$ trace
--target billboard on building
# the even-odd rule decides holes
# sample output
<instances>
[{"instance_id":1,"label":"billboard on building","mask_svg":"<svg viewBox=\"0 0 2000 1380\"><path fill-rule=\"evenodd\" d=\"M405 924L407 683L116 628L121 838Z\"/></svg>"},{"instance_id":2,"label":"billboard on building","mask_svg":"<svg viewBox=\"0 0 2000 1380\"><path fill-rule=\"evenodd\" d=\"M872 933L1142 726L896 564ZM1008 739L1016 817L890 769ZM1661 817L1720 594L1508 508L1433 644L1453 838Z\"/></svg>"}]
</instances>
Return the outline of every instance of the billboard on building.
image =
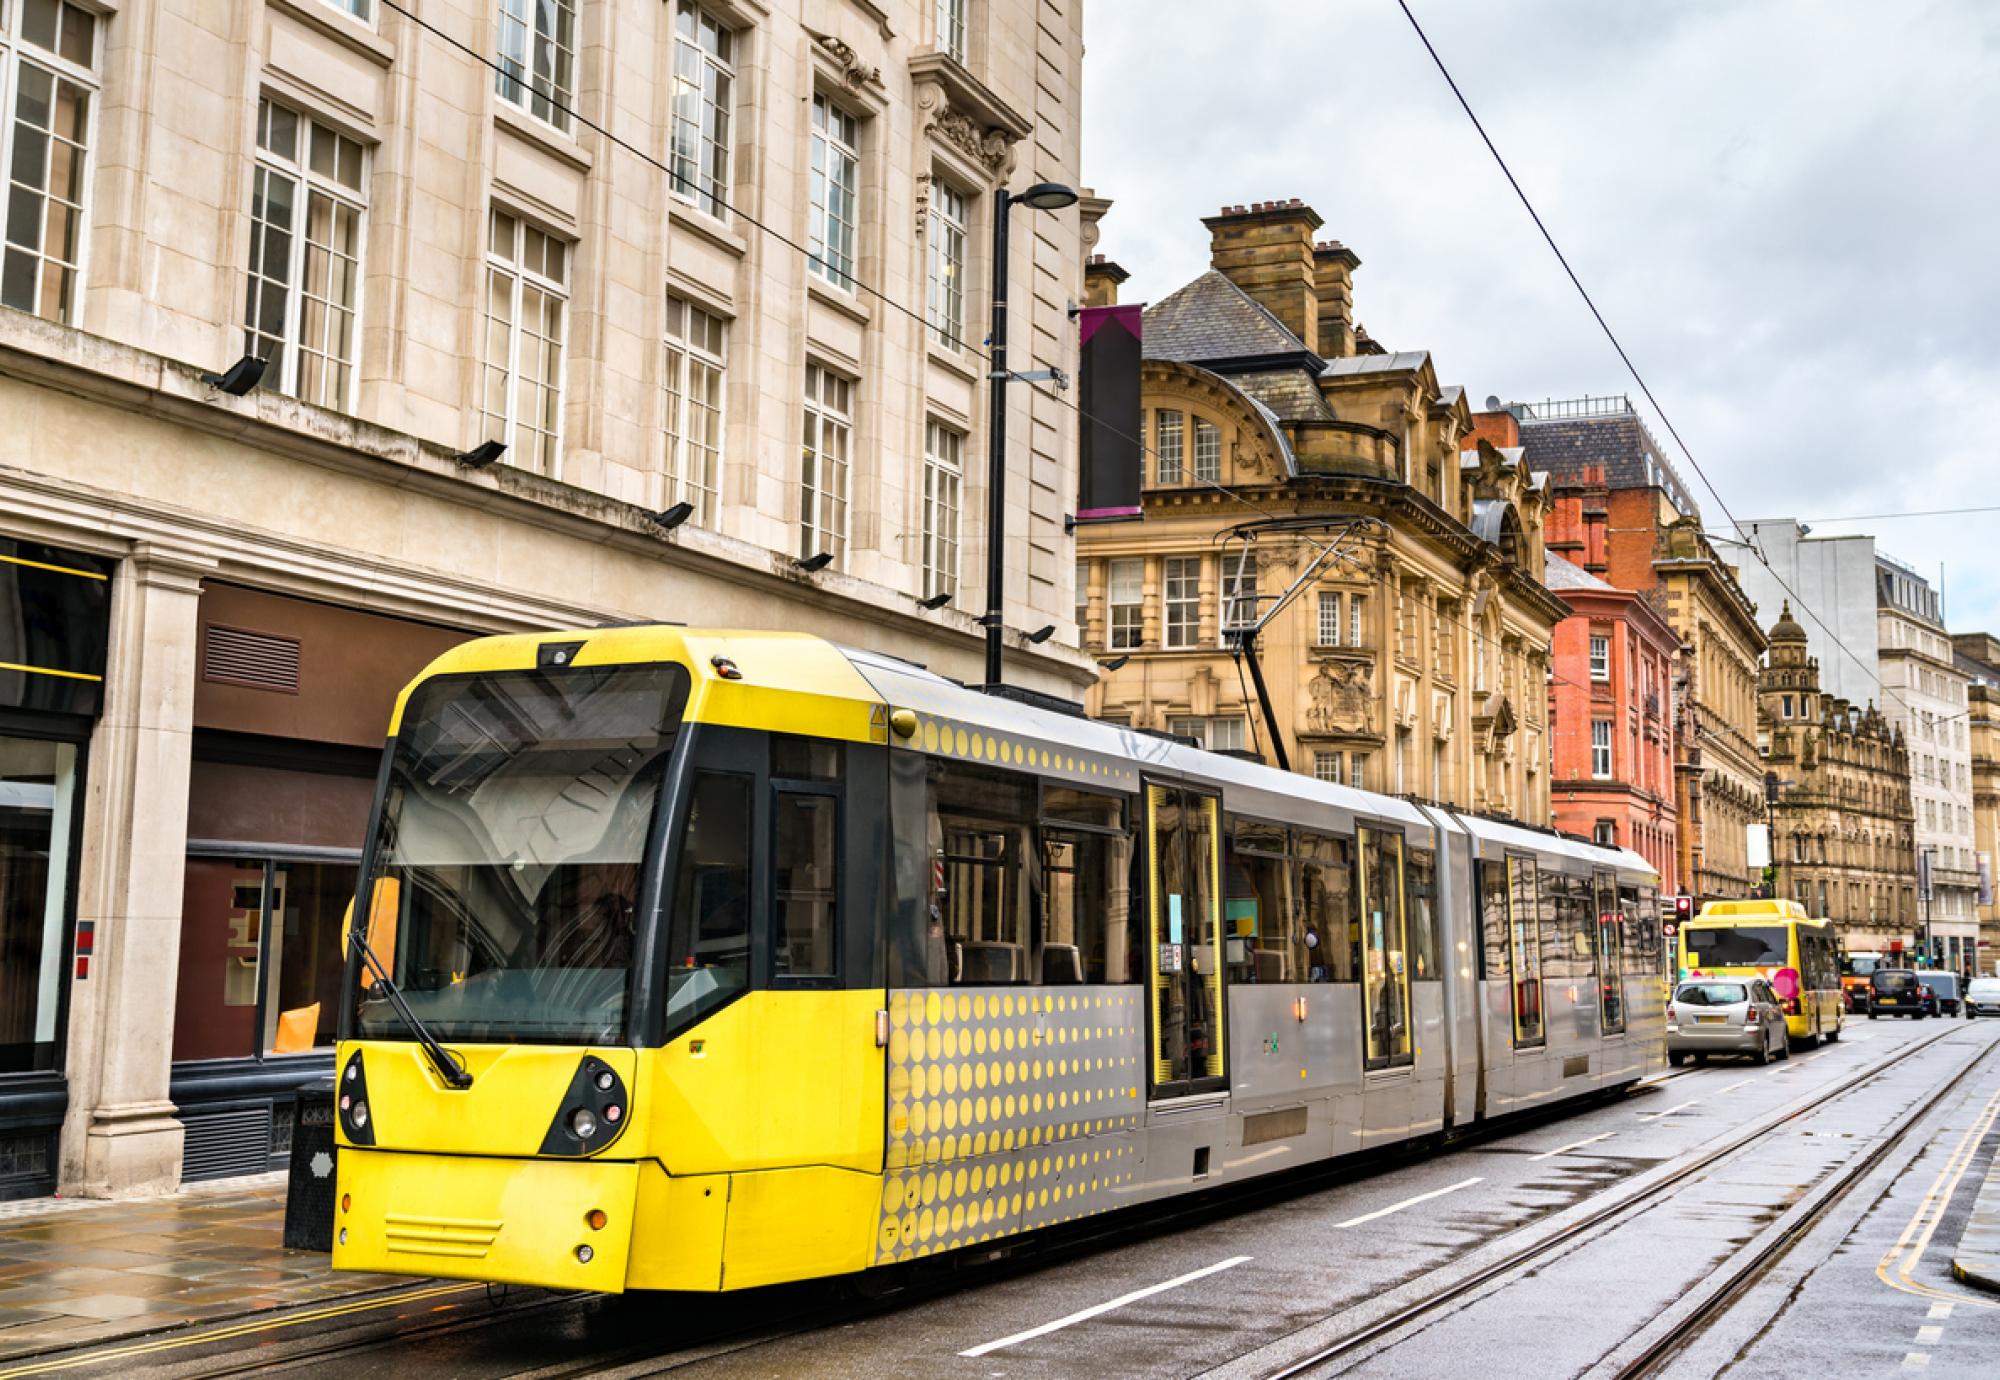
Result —
<instances>
[{"instance_id":1,"label":"billboard on building","mask_svg":"<svg viewBox=\"0 0 2000 1380\"><path fill-rule=\"evenodd\" d=\"M1076 518L1079 523L1127 520L1141 516L1140 488L1143 463L1140 374L1143 308L1136 304L1086 308L1080 312L1079 402L1081 414L1079 485Z\"/></svg>"}]
</instances>

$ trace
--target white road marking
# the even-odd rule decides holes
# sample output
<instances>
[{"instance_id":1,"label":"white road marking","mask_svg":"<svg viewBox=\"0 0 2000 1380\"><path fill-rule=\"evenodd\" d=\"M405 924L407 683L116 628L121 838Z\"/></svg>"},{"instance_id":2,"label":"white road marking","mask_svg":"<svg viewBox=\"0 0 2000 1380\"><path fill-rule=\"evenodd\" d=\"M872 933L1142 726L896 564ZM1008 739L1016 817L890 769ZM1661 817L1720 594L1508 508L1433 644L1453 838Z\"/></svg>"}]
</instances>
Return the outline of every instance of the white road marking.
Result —
<instances>
[{"instance_id":1,"label":"white road marking","mask_svg":"<svg viewBox=\"0 0 2000 1380\"><path fill-rule=\"evenodd\" d=\"M1919 1328L1916 1337L1917 1343L1921 1345L1934 1345L1941 1340L1943 1332L1942 1326L1927 1325Z\"/></svg>"},{"instance_id":2,"label":"white road marking","mask_svg":"<svg viewBox=\"0 0 2000 1380\"><path fill-rule=\"evenodd\" d=\"M1751 1078L1746 1078L1717 1090L1717 1094L1725 1093L1749 1084L1755 1080Z\"/></svg>"},{"instance_id":3,"label":"white road marking","mask_svg":"<svg viewBox=\"0 0 2000 1380\"><path fill-rule=\"evenodd\" d=\"M1170 1290L1248 1262L1253 1257L1237 1256L1152 1286L1140 1289L1023 1332L983 1344L960 1352L963 1357L974 1358L1052 1333L1122 1307L1144 1298Z\"/></svg>"},{"instance_id":4,"label":"white road marking","mask_svg":"<svg viewBox=\"0 0 2000 1380\"><path fill-rule=\"evenodd\" d=\"M1639 1120L1654 1120L1669 1116L1698 1104L1702 1099L1692 1099L1688 1101L1658 1113L1640 1115Z\"/></svg>"},{"instance_id":5,"label":"white road marking","mask_svg":"<svg viewBox=\"0 0 2000 1380\"><path fill-rule=\"evenodd\" d=\"M1616 1132L1607 1132L1544 1152L1529 1157L1529 1162L1543 1160L1611 1138Z\"/></svg>"},{"instance_id":6,"label":"white road marking","mask_svg":"<svg viewBox=\"0 0 2000 1380\"><path fill-rule=\"evenodd\" d=\"M1930 1358L1927 1353L1915 1352L1906 1353L1903 1363L1903 1369L1907 1370L1924 1368L1928 1366Z\"/></svg>"},{"instance_id":7,"label":"white road marking","mask_svg":"<svg viewBox=\"0 0 2000 1380\"><path fill-rule=\"evenodd\" d=\"M1394 1202L1385 1208L1377 1208L1372 1212L1366 1212L1357 1218L1349 1218L1344 1222L1334 1222L1334 1226L1359 1226L1364 1222L1373 1222L1378 1218L1386 1218L1390 1212L1398 1212L1434 1198L1441 1198L1446 1194L1456 1194L1460 1188L1471 1188L1480 1181L1480 1174L1475 1174L1470 1178L1465 1178L1446 1188L1432 1188L1428 1194L1419 1194L1414 1198L1405 1198L1400 1202Z\"/></svg>"},{"instance_id":8,"label":"white road marking","mask_svg":"<svg viewBox=\"0 0 2000 1380\"><path fill-rule=\"evenodd\" d=\"M1953 1304L1948 1301L1940 1301L1932 1304L1927 1314L1927 1318L1936 1321L1941 1321L1949 1318L1952 1312Z\"/></svg>"}]
</instances>

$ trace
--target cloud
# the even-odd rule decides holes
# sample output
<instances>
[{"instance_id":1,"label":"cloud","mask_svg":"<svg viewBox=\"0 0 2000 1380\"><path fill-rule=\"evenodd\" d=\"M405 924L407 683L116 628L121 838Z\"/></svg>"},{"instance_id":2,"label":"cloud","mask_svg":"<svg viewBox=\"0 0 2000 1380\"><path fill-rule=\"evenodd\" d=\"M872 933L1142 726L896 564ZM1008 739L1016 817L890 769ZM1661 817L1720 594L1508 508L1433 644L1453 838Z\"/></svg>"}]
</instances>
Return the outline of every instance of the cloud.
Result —
<instances>
[{"instance_id":1,"label":"cloud","mask_svg":"<svg viewBox=\"0 0 2000 1380\"><path fill-rule=\"evenodd\" d=\"M1607 5L1598 0L1410 0L1455 78L1731 512L1812 519L2000 501L1988 448L2000 439L2000 278L1992 266L2000 187L1990 173L2000 132L2000 9L1974 0L1883 8L1847 0L1699 0L1670 5ZM1132 271L1127 300L1160 298L1207 267L1207 236L1198 219L1225 204L1300 196L1364 261L1356 277L1357 317L1391 348L1430 348L1443 380L1515 400L1625 392L1644 403L1392 0L1099 3L1086 7L1084 180L1114 202L1099 248ZM1820 526L1822 531L1864 531L1944 584L1953 629L2000 628L1999 514ZM1710 523L1723 511L1689 472Z\"/></svg>"}]
</instances>

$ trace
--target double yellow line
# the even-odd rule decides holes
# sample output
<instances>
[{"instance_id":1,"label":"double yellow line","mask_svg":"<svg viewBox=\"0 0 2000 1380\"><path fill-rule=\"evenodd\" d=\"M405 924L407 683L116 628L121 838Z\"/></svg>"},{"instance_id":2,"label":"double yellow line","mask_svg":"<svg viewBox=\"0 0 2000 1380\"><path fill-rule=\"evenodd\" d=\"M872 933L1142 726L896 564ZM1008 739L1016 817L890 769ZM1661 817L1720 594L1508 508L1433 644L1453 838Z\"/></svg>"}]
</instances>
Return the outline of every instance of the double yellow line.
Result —
<instances>
[{"instance_id":1,"label":"double yellow line","mask_svg":"<svg viewBox=\"0 0 2000 1380\"><path fill-rule=\"evenodd\" d=\"M0 1370L0 1380L48 1374L135 1357L146 1356L301 1326L305 1324L485 1289L481 1283L459 1283L411 1290L272 1317L260 1317L213 1329L201 1330L108 1349L77 1352Z\"/></svg>"},{"instance_id":2,"label":"double yellow line","mask_svg":"<svg viewBox=\"0 0 2000 1380\"><path fill-rule=\"evenodd\" d=\"M1914 1273L1938 1228L1983 1139L2000 1115L2000 1091L1996 1091L1950 1154L1902 1233L1877 1266L1877 1277L1892 1288L1925 1297L1985 1308L2000 1308L2000 1299L1984 1298L1954 1290L1942 1290L1914 1279Z\"/></svg>"}]
</instances>

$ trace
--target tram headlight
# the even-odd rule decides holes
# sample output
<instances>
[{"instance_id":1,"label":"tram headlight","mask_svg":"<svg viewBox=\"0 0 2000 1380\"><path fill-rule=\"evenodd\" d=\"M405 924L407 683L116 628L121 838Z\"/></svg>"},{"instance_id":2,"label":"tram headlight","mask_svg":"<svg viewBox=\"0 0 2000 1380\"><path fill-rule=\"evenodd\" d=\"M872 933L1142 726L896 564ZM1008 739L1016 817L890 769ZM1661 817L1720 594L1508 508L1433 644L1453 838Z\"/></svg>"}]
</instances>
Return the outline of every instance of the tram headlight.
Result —
<instances>
[{"instance_id":1,"label":"tram headlight","mask_svg":"<svg viewBox=\"0 0 2000 1380\"><path fill-rule=\"evenodd\" d=\"M580 1264L589 1264L594 1256L594 1249L589 1244L579 1244L575 1250L575 1257Z\"/></svg>"},{"instance_id":2,"label":"tram headlight","mask_svg":"<svg viewBox=\"0 0 2000 1380\"><path fill-rule=\"evenodd\" d=\"M350 1109L350 1117L354 1125L358 1128L366 1129L369 1121L369 1113L367 1103L363 1101L356 1101Z\"/></svg>"},{"instance_id":3,"label":"tram headlight","mask_svg":"<svg viewBox=\"0 0 2000 1380\"><path fill-rule=\"evenodd\" d=\"M599 1056L586 1054L578 1065L552 1117L540 1149L542 1155L565 1157L589 1156L604 1150L620 1137L632 1112L626 1084L617 1070Z\"/></svg>"},{"instance_id":4,"label":"tram headlight","mask_svg":"<svg viewBox=\"0 0 2000 1380\"><path fill-rule=\"evenodd\" d=\"M598 1127L598 1117L588 1108L577 1108L570 1117L570 1129L577 1138L587 1142L596 1134Z\"/></svg>"},{"instance_id":5,"label":"tram headlight","mask_svg":"<svg viewBox=\"0 0 2000 1380\"><path fill-rule=\"evenodd\" d=\"M364 1064L361 1052L357 1050L349 1058L341 1073L340 1092L337 1103L340 1125L349 1143L359 1146L369 1146L375 1143Z\"/></svg>"}]
</instances>

